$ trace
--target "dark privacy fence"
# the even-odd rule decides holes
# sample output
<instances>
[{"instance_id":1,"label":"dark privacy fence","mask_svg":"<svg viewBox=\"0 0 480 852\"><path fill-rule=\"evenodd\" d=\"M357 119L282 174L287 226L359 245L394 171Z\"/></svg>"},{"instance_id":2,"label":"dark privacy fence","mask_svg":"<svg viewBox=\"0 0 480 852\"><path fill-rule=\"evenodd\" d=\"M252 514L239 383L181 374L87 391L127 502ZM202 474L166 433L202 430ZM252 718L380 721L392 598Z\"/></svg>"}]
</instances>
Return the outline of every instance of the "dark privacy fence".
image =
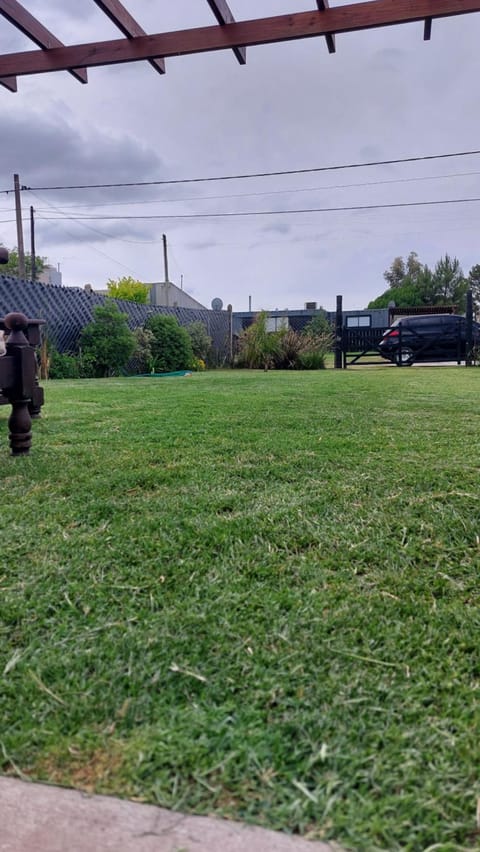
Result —
<instances>
[{"instance_id":1,"label":"dark privacy fence","mask_svg":"<svg viewBox=\"0 0 480 852\"><path fill-rule=\"evenodd\" d=\"M92 320L94 307L106 304L107 297L80 289L41 284L0 275L0 316L4 316L12 311L21 311L31 318L44 319L46 323L46 333L60 352L74 352L82 328ZM148 317L154 313L174 315L183 326L200 320L206 327L211 338L216 361L220 364L228 357L229 347L229 312L198 309L156 307L118 300L114 300L121 311L128 316L128 322L131 329L143 325Z\"/></svg>"}]
</instances>

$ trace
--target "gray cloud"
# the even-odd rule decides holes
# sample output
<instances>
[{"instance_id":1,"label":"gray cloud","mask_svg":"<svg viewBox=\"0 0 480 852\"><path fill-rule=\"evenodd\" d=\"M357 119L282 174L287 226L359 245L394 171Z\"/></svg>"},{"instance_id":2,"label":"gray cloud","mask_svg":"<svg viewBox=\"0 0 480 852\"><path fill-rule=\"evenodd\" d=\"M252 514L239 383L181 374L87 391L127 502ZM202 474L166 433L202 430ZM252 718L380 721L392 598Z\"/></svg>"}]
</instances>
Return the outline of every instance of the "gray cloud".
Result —
<instances>
[{"instance_id":1,"label":"gray cloud","mask_svg":"<svg viewBox=\"0 0 480 852\"><path fill-rule=\"evenodd\" d=\"M292 229L290 225L286 223L274 222L275 223L270 223L262 227L262 231L265 233L275 233L283 235L286 235L290 233Z\"/></svg>"},{"instance_id":2,"label":"gray cloud","mask_svg":"<svg viewBox=\"0 0 480 852\"><path fill-rule=\"evenodd\" d=\"M30 186L74 185L92 183L126 182L133 179L138 180L158 179L164 170L161 159L154 149L124 132L117 135L91 127L76 127L73 118L60 102L51 106L49 114L43 115L39 112L14 114L2 129L2 158L0 178L2 188L11 185L13 172L19 173L23 184ZM81 197L82 201L117 200L122 197L118 190L88 190ZM54 201L79 200L79 192L63 190L49 193L48 198Z\"/></svg>"}]
</instances>

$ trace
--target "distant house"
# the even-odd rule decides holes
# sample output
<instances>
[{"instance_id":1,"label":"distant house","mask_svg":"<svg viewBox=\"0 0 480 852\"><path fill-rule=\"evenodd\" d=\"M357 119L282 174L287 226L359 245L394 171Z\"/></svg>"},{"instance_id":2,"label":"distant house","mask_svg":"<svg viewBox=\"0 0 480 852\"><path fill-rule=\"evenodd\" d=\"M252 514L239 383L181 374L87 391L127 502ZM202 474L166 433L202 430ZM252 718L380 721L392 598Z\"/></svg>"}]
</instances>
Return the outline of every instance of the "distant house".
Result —
<instances>
[{"instance_id":1,"label":"distant house","mask_svg":"<svg viewBox=\"0 0 480 852\"><path fill-rule=\"evenodd\" d=\"M150 304L153 306L172 307L198 309L205 309L205 306L200 303L185 291L171 282L156 282L146 284L150 289Z\"/></svg>"},{"instance_id":2,"label":"distant house","mask_svg":"<svg viewBox=\"0 0 480 852\"><path fill-rule=\"evenodd\" d=\"M305 309L288 309L268 311L267 331L276 331L281 329L290 328L296 331L302 331L305 327L315 316L323 314L333 326L335 322L335 311L327 311L317 308L316 303L306 303ZM389 308L384 309L348 310L342 312L344 326L351 329L358 328L378 328L385 329L389 324ZM253 323L258 312L252 311L233 312L233 333L237 335L244 329Z\"/></svg>"},{"instance_id":3,"label":"distant house","mask_svg":"<svg viewBox=\"0 0 480 852\"><path fill-rule=\"evenodd\" d=\"M45 265L43 271L36 276L37 280L45 284L55 286L62 286L62 274L60 270L51 265Z\"/></svg>"}]
</instances>

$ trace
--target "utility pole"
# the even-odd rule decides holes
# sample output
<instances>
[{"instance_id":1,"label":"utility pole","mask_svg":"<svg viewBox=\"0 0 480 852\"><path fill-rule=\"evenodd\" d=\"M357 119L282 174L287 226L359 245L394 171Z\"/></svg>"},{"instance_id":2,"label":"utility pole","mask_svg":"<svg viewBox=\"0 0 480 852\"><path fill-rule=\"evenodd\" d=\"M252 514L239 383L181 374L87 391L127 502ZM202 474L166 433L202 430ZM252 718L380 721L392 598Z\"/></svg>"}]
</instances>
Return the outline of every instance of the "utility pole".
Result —
<instances>
[{"instance_id":1,"label":"utility pole","mask_svg":"<svg viewBox=\"0 0 480 852\"><path fill-rule=\"evenodd\" d=\"M35 248L35 231L34 214L34 210L33 206L30 206L30 225L31 247L31 280L35 282L36 276Z\"/></svg>"},{"instance_id":2,"label":"utility pole","mask_svg":"<svg viewBox=\"0 0 480 852\"><path fill-rule=\"evenodd\" d=\"M17 237L18 256L19 274L19 279L25 279L25 259L23 235L22 218L19 175L14 173L14 183L15 201L16 215Z\"/></svg>"},{"instance_id":3,"label":"utility pole","mask_svg":"<svg viewBox=\"0 0 480 852\"><path fill-rule=\"evenodd\" d=\"M167 242L167 238L165 234L162 235L163 244L164 266L165 286L165 290L166 306L169 306L169 284L168 261Z\"/></svg>"}]
</instances>

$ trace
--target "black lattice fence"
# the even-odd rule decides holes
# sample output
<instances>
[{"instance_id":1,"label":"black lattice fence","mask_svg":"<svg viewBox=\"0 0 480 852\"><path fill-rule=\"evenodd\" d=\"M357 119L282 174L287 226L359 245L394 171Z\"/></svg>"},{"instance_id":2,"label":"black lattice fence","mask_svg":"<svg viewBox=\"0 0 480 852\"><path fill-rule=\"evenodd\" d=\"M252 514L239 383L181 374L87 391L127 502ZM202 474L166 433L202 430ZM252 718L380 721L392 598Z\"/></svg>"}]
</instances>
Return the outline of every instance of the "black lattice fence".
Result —
<instances>
[{"instance_id":1,"label":"black lattice fence","mask_svg":"<svg viewBox=\"0 0 480 852\"><path fill-rule=\"evenodd\" d=\"M92 320L94 307L105 304L107 297L80 289L47 285L0 275L0 317L12 311L20 311L32 318L44 319L46 333L60 352L74 352L82 328ZM229 314L225 311L213 311L206 309L197 309L157 307L119 300L115 300L120 310L128 316L129 327L133 329L144 324L147 318L153 313L174 315L183 326L199 320L204 324L211 339L215 363L221 364L227 360L229 351Z\"/></svg>"}]
</instances>

